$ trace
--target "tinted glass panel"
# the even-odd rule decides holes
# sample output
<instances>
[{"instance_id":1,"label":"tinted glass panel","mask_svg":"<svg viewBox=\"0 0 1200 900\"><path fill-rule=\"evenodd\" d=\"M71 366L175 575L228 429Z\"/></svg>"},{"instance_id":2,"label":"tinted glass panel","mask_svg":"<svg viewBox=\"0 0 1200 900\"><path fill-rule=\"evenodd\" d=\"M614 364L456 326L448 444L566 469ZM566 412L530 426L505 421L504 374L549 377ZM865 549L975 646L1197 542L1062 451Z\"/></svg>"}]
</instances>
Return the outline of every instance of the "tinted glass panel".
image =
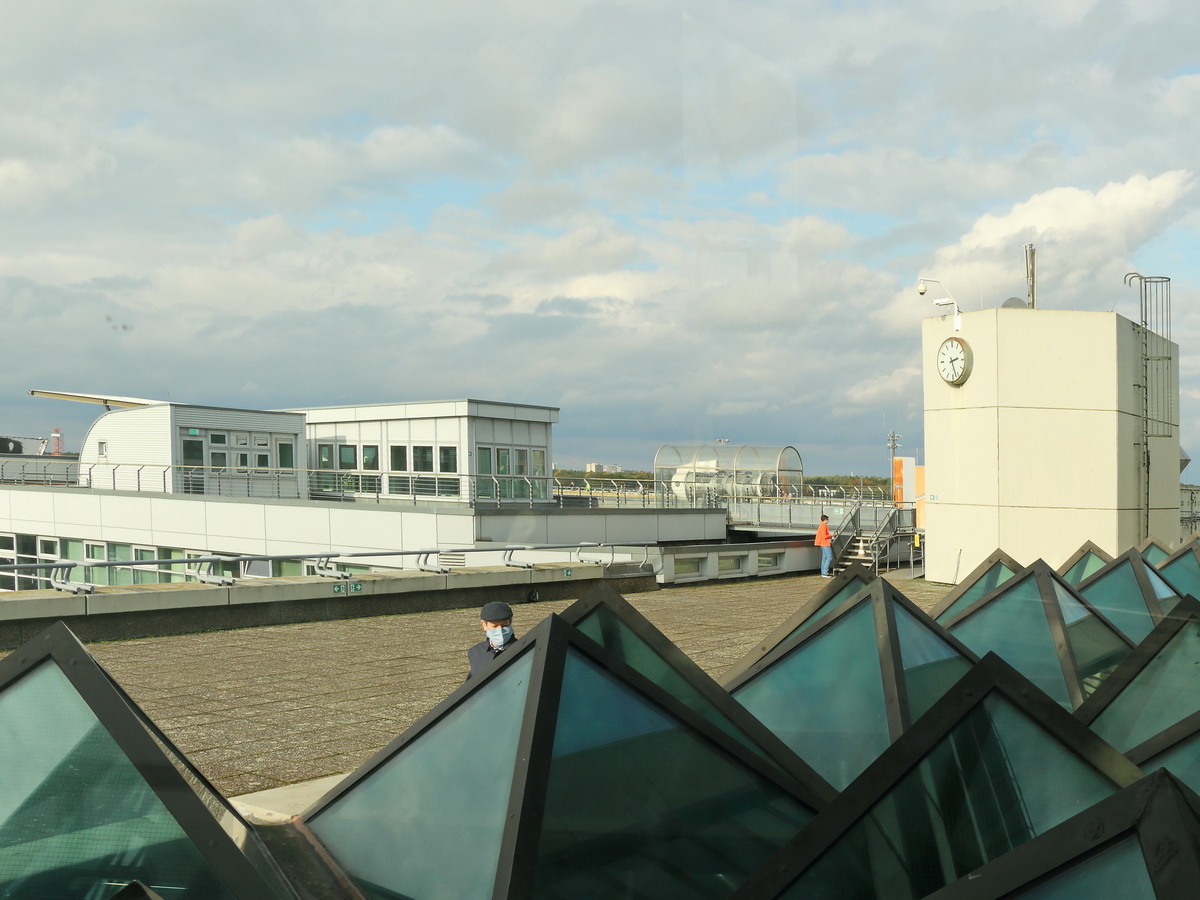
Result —
<instances>
[{"instance_id":1,"label":"tinted glass panel","mask_svg":"<svg viewBox=\"0 0 1200 900\"><path fill-rule=\"evenodd\" d=\"M1142 554L1143 558L1152 565L1156 565L1169 557L1169 553L1157 544L1151 544L1146 547Z\"/></svg>"},{"instance_id":2,"label":"tinted glass panel","mask_svg":"<svg viewBox=\"0 0 1200 900\"><path fill-rule=\"evenodd\" d=\"M836 788L843 789L890 744L890 740L872 604L865 601L734 691L735 698Z\"/></svg>"},{"instance_id":3,"label":"tinted glass panel","mask_svg":"<svg viewBox=\"0 0 1200 900\"><path fill-rule=\"evenodd\" d=\"M437 900L491 896L506 819L520 728L534 653L526 653L403 749L307 823L368 897L391 900L397 896Z\"/></svg>"},{"instance_id":4,"label":"tinted glass panel","mask_svg":"<svg viewBox=\"0 0 1200 900\"><path fill-rule=\"evenodd\" d=\"M1097 717L1092 724L1092 730L1124 753L1200 709L1200 626L1189 621L1176 634L1147 664L1126 687Z\"/></svg>"},{"instance_id":5,"label":"tinted glass panel","mask_svg":"<svg viewBox=\"0 0 1200 900\"><path fill-rule=\"evenodd\" d=\"M1066 582L1072 586L1076 586L1100 570L1107 564L1104 559L1089 551L1074 564L1063 577Z\"/></svg>"},{"instance_id":6,"label":"tinted glass panel","mask_svg":"<svg viewBox=\"0 0 1200 900\"><path fill-rule=\"evenodd\" d=\"M413 446L413 470L420 472L430 472L434 471L433 455L433 446Z\"/></svg>"},{"instance_id":7,"label":"tinted glass panel","mask_svg":"<svg viewBox=\"0 0 1200 900\"><path fill-rule=\"evenodd\" d=\"M1067 635L1085 693L1090 694L1132 651L1132 647L1125 641L1107 624L1093 614L1061 585L1054 584L1055 594L1063 611Z\"/></svg>"},{"instance_id":8,"label":"tinted glass panel","mask_svg":"<svg viewBox=\"0 0 1200 900\"><path fill-rule=\"evenodd\" d=\"M1174 608L1181 598L1170 585L1168 585L1161 575L1152 568L1147 568L1146 575L1156 598L1160 601L1160 605L1164 614Z\"/></svg>"},{"instance_id":9,"label":"tinted glass panel","mask_svg":"<svg viewBox=\"0 0 1200 900\"><path fill-rule=\"evenodd\" d=\"M572 649L566 661L534 885L534 897L718 898L727 896L811 818L811 812Z\"/></svg>"},{"instance_id":10,"label":"tinted glass panel","mask_svg":"<svg viewBox=\"0 0 1200 900\"><path fill-rule=\"evenodd\" d=\"M1119 897L1123 900L1152 900L1157 896L1150 879L1138 839L1133 837L1121 841L1110 849L1089 858L1040 886L1015 895L1023 900L1082 900L1086 898Z\"/></svg>"},{"instance_id":11,"label":"tinted glass panel","mask_svg":"<svg viewBox=\"0 0 1200 900\"><path fill-rule=\"evenodd\" d=\"M1162 567L1161 572L1182 592L1200 597L1200 561L1192 551L1183 554L1170 563Z\"/></svg>"},{"instance_id":12,"label":"tinted glass panel","mask_svg":"<svg viewBox=\"0 0 1200 900\"><path fill-rule=\"evenodd\" d=\"M952 605L938 615L937 620L943 623L969 607L988 593L1012 578L1015 573L1003 562L997 560L984 574L981 578L959 596Z\"/></svg>"},{"instance_id":13,"label":"tinted glass panel","mask_svg":"<svg viewBox=\"0 0 1200 900\"><path fill-rule=\"evenodd\" d=\"M1087 601L1136 643L1143 639L1152 629L1154 624L1138 583L1132 564L1126 561L1102 575L1079 592Z\"/></svg>"},{"instance_id":14,"label":"tinted glass panel","mask_svg":"<svg viewBox=\"0 0 1200 900\"><path fill-rule=\"evenodd\" d=\"M922 622L901 606L894 604L894 610L911 721L916 720L971 668L972 663L947 642L928 624Z\"/></svg>"},{"instance_id":15,"label":"tinted glass panel","mask_svg":"<svg viewBox=\"0 0 1200 900\"><path fill-rule=\"evenodd\" d=\"M101 897L110 895L112 882L139 879L161 893L220 898L234 897L56 665L45 663L0 694L0 846L0 897Z\"/></svg>"},{"instance_id":16,"label":"tinted glass panel","mask_svg":"<svg viewBox=\"0 0 1200 900\"><path fill-rule=\"evenodd\" d=\"M827 897L842 900L917 900L974 870L1115 792L1115 787L1009 703L993 694L966 716L941 742L781 896L789 898Z\"/></svg>"},{"instance_id":17,"label":"tinted glass panel","mask_svg":"<svg viewBox=\"0 0 1200 900\"><path fill-rule=\"evenodd\" d=\"M1167 769L1194 790L1200 791L1200 734L1196 734L1143 764L1141 768L1147 773L1163 768Z\"/></svg>"},{"instance_id":18,"label":"tinted glass panel","mask_svg":"<svg viewBox=\"0 0 1200 900\"><path fill-rule=\"evenodd\" d=\"M864 583L856 579L852 579L839 589L823 603L803 622L787 636L789 638L821 621L829 615L839 609L841 605L865 589Z\"/></svg>"},{"instance_id":19,"label":"tinted glass panel","mask_svg":"<svg viewBox=\"0 0 1200 900\"><path fill-rule=\"evenodd\" d=\"M694 685L671 665L655 650L606 607L598 606L577 624L578 629L603 646L631 667L652 681L710 722L757 752L765 756L755 743L723 713Z\"/></svg>"},{"instance_id":20,"label":"tinted glass panel","mask_svg":"<svg viewBox=\"0 0 1200 900\"><path fill-rule=\"evenodd\" d=\"M1061 664L1051 636L1042 598L1034 577L1029 575L1009 587L983 607L949 628L950 632L980 657L991 651L995 652L1059 703L1070 709L1070 701Z\"/></svg>"}]
</instances>

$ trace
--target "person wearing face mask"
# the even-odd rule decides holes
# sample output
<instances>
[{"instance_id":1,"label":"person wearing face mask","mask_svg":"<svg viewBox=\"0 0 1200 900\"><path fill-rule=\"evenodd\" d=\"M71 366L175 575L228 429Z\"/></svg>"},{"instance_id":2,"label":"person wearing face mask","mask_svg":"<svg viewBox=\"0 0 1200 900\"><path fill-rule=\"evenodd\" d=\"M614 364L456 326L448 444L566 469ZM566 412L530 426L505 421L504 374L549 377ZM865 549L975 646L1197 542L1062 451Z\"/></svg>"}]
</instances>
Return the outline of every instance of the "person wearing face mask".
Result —
<instances>
[{"instance_id":1,"label":"person wearing face mask","mask_svg":"<svg viewBox=\"0 0 1200 900\"><path fill-rule=\"evenodd\" d=\"M501 601L490 601L483 606L480 613L480 622L485 634L485 639L468 650L468 657L470 668L468 679L483 672L493 659L517 641L512 625L513 614L510 605Z\"/></svg>"}]
</instances>

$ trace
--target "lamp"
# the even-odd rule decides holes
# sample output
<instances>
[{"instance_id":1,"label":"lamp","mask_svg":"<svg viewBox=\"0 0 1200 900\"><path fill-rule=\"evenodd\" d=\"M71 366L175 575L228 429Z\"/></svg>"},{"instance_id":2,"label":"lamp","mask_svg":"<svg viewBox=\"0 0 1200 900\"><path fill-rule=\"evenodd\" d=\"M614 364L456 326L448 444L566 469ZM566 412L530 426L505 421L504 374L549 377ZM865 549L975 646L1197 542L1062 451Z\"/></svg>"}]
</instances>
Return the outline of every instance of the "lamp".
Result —
<instances>
[{"instance_id":1,"label":"lamp","mask_svg":"<svg viewBox=\"0 0 1200 900\"><path fill-rule=\"evenodd\" d=\"M961 324L960 314L961 310L956 301L945 286L940 281L936 279L921 277L918 283L918 293L924 297L927 290L927 284L936 284L940 286L947 296L941 299L936 299L932 301L935 305L945 307L952 307L954 315L954 331L960 330Z\"/></svg>"}]
</instances>

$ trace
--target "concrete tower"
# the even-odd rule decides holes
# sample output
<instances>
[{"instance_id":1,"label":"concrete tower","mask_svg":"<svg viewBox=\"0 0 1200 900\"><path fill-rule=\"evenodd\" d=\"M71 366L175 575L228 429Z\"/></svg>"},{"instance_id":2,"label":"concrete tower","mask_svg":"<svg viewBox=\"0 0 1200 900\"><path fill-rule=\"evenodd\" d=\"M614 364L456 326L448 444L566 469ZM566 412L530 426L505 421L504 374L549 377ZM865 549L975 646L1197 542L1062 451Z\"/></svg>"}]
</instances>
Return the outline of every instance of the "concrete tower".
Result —
<instances>
[{"instance_id":1,"label":"concrete tower","mask_svg":"<svg viewBox=\"0 0 1200 900\"><path fill-rule=\"evenodd\" d=\"M1114 313L1005 307L928 318L923 324L926 467L926 578L955 584L998 547L1024 564L1039 558L1058 565L1088 539L1115 555L1136 545L1148 534L1170 543L1179 536L1179 422L1177 345Z\"/></svg>"}]
</instances>

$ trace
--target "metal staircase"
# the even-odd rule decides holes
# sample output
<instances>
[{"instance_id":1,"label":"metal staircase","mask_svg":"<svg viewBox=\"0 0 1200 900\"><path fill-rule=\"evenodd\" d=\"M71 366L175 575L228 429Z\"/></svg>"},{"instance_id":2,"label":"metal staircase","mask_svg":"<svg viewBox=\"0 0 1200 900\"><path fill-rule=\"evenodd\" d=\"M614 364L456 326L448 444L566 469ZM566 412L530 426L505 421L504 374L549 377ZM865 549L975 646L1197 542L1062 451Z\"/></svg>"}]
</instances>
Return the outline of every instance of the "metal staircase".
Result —
<instances>
[{"instance_id":1,"label":"metal staircase","mask_svg":"<svg viewBox=\"0 0 1200 900\"><path fill-rule=\"evenodd\" d=\"M859 509L851 510L840 523L833 543L834 569L838 572L854 563L859 563L875 573L903 565L913 567L923 564L923 550L915 523L915 509L898 507L892 509L882 523L875 530L863 530L860 526Z\"/></svg>"}]
</instances>

